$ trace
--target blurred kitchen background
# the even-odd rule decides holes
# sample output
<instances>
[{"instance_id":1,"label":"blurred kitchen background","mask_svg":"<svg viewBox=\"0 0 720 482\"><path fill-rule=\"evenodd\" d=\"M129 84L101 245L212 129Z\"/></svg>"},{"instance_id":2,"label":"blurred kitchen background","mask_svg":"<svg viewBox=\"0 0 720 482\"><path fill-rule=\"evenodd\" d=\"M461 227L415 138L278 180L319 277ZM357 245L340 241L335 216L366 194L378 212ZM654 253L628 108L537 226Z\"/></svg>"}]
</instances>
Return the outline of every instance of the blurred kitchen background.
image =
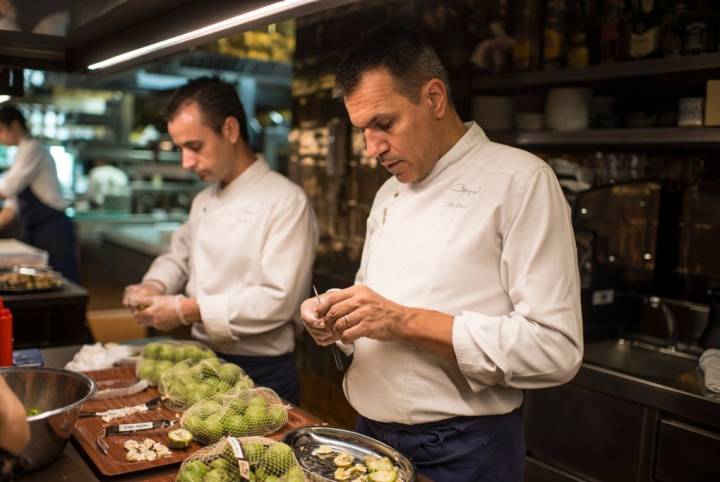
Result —
<instances>
[{"instance_id":1,"label":"blurred kitchen background","mask_svg":"<svg viewBox=\"0 0 720 482\"><path fill-rule=\"evenodd\" d=\"M22 96L12 98L27 114L33 135L50 144L81 243L81 284L89 291L87 320L92 336L100 341L146 336L121 308L122 287L139 279L155 256L166 250L172 231L185 219L193 196L203 184L180 168L179 157L168 137L161 112L172 90L192 77L217 76L235 84L248 114L252 147L280 171L305 189L316 211L322 234L313 278L320 289L351 285L360 259L371 201L388 174L365 154L362 134L350 125L341 101L333 97L334 69L349 43L368 28L387 21L410 26L426 34L434 43L450 73L455 104L463 119L477 121L491 139L530 150L545 159L556 171L573 211L581 275L587 363L692 394L688 400L668 399L639 387L618 388L590 373L564 388L528 397L527 415L562 405L573 423L546 416L536 425L528 425L529 480L696 480L671 453L720 451L720 406L711 393L681 377L706 346L720 345L719 335L720 231L720 16L717 1L535 0L364 0L336 6L329 1L321 11L254 28L136 65L99 72L66 73L50 55L24 65L0 58L0 62L22 70ZM344 399L330 354L304 337L296 351L303 375L304 406L338 423L352 427L355 415ZM36 35L71 35L89 15L81 1L47 2L15 26ZM650 368L633 364L638 345L664 349L663 355L647 355ZM0 147L0 170L12 164L13 149ZM123 2L107 1L92 14L100 16ZM596 430L598 439L568 444ZM1 234L18 238L18 225ZM55 14L51 27L40 25ZM707 398L705 406L692 397Z\"/></svg>"}]
</instances>

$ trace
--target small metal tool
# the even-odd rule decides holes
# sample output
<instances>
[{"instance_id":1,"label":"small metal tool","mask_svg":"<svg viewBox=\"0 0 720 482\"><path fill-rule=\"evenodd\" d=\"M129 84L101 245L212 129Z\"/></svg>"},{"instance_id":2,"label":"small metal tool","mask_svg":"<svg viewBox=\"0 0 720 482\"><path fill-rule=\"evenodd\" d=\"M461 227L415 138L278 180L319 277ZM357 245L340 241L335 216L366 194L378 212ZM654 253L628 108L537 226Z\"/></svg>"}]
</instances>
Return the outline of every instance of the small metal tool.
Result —
<instances>
[{"instance_id":1,"label":"small metal tool","mask_svg":"<svg viewBox=\"0 0 720 482\"><path fill-rule=\"evenodd\" d=\"M337 345L334 342L330 347L331 352L333 357L333 360L337 370L344 373L345 368L341 353ZM312 287L318 304L322 303L320 296L317 289L313 283Z\"/></svg>"}]
</instances>

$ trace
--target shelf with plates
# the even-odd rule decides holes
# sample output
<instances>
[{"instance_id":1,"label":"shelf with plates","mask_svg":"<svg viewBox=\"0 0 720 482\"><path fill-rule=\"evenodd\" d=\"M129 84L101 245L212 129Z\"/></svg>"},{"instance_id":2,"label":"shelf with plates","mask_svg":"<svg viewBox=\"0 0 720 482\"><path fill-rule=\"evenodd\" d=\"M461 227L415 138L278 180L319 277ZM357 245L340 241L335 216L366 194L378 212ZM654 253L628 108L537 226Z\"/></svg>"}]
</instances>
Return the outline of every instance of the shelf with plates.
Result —
<instances>
[{"instance_id":1,"label":"shelf with plates","mask_svg":"<svg viewBox=\"0 0 720 482\"><path fill-rule=\"evenodd\" d=\"M472 89L477 94L490 92L509 91L525 88L569 85L605 83L609 81L623 81L631 78L644 79L652 78L654 83L666 76L669 83L681 80L686 82L704 78L712 74L720 75L720 53L621 62L597 65L576 69L563 69L551 71L539 71L499 74L489 74L475 77L472 82ZM691 76L686 74L697 74Z\"/></svg>"},{"instance_id":2,"label":"shelf with plates","mask_svg":"<svg viewBox=\"0 0 720 482\"><path fill-rule=\"evenodd\" d=\"M488 137L494 141L520 147L590 147L594 146L615 147L640 146L644 148L655 146L659 148L670 146L680 149L697 149L701 148L720 149L720 128L688 128L659 127L655 128L590 129L575 131L522 131L488 132Z\"/></svg>"}]
</instances>

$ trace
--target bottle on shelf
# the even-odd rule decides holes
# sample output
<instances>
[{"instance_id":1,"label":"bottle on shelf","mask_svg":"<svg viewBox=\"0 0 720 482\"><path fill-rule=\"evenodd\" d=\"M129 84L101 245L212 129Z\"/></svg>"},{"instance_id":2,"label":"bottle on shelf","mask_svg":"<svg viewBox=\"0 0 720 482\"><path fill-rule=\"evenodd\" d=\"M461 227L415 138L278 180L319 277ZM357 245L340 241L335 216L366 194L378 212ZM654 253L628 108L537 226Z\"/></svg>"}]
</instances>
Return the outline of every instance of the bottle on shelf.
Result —
<instances>
[{"instance_id":1,"label":"bottle on shelf","mask_svg":"<svg viewBox=\"0 0 720 482\"><path fill-rule=\"evenodd\" d=\"M660 57L660 21L655 2L654 0L633 0L633 12L630 18L630 35L628 49L628 57L631 59L640 59Z\"/></svg>"},{"instance_id":2,"label":"bottle on shelf","mask_svg":"<svg viewBox=\"0 0 720 482\"><path fill-rule=\"evenodd\" d=\"M601 17L600 42L600 63L612 63L624 60L624 55L626 51L627 35L626 10L624 0L605 0Z\"/></svg>"},{"instance_id":3,"label":"bottle on shelf","mask_svg":"<svg viewBox=\"0 0 720 482\"><path fill-rule=\"evenodd\" d=\"M566 31L566 8L564 0L547 0L546 7L543 37L543 69L548 70L553 70L561 68L564 66L566 47L565 35Z\"/></svg>"},{"instance_id":4,"label":"bottle on shelf","mask_svg":"<svg viewBox=\"0 0 720 482\"><path fill-rule=\"evenodd\" d=\"M590 20L590 0L579 0L572 3L574 6L571 16L568 40L567 67L572 68L578 68L587 67L590 63L590 54L588 29Z\"/></svg>"},{"instance_id":5,"label":"bottle on shelf","mask_svg":"<svg viewBox=\"0 0 720 482\"><path fill-rule=\"evenodd\" d=\"M538 70L540 65L540 4L540 0L523 0L519 2L515 11L514 29L513 36L515 40L512 53L513 59L512 64L513 70L518 72L527 71Z\"/></svg>"},{"instance_id":6,"label":"bottle on shelf","mask_svg":"<svg viewBox=\"0 0 720 482\"><path fill-rule=\"evenodd\" d=\"M714 9L712 0L698 0L695 4L694 8L688 12L685 18L683 36L683 54L698 54L716 52L718 45L718 15Z\"/></svg>"},{"instance_id":7,"label":"bottle on shelf","mask_svg":"<svg viewBox=\"0 0 720 482\"><path fill-rule=\"evenodd\" d=\"M685 16L687 12L687 7L685 3L679 2L674 7L665 11L663 16L661 34L661 48L663 56L667 57L678 56L682 55L682 50L684 26Z\"/></svg>"}]
</instances>

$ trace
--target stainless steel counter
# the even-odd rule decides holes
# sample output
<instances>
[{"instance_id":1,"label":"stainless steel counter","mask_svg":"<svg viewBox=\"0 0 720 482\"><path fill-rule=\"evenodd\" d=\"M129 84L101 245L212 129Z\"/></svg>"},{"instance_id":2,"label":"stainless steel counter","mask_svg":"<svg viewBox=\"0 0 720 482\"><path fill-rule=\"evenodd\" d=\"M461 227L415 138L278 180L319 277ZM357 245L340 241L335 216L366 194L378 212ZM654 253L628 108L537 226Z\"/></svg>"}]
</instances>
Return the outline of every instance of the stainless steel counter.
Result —
<instances>
[{"instance_id":1,"label":"stainless steel counter","mask_svg":"<svg viewBox=\"0 0 720 482\"><path fill-rule=\"evenodd\" d=\"M149 256L155 257L168 251L169 250L171 237L174 232L180 225L180 223L156 223L154 224L118 227L105 230L100 236L102 241L118 244L126 248L134 250Z\"/></svg>"}]
</instances>

